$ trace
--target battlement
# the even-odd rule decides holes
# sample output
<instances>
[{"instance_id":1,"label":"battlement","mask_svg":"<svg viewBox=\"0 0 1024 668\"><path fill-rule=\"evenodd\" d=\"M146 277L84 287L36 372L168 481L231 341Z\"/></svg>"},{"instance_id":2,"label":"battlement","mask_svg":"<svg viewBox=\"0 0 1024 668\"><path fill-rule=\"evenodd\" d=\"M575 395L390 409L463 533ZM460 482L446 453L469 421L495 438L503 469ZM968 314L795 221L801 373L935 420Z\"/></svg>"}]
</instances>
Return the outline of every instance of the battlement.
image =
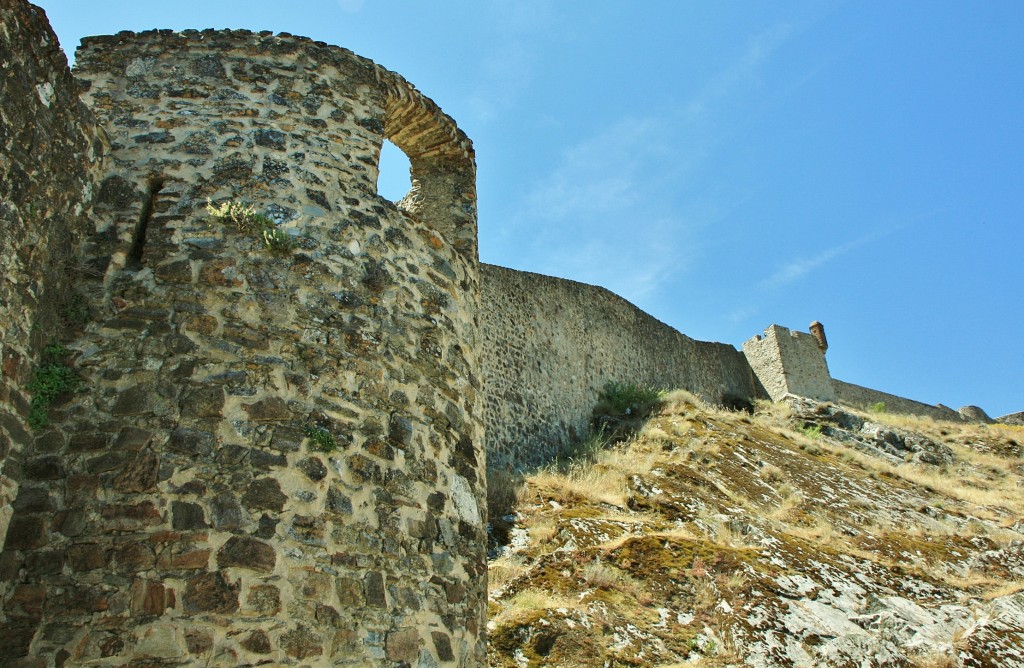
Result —
<instances>
[{"instance_id":1,"label":"battlement","mask_svg":"<svg viewBox=\"0 0 1024 668\"><path fill-rule=\"evenodd\" d=\"M836 397L825 358L824 330L820 323L816 323L819 335L799 332L774 324L768 327L762 335L758 335L745 342L742 347L747 360L764 389L773 401L779 401L788 394L823 401L834 401Z\"/></svg>"}]
</instances>

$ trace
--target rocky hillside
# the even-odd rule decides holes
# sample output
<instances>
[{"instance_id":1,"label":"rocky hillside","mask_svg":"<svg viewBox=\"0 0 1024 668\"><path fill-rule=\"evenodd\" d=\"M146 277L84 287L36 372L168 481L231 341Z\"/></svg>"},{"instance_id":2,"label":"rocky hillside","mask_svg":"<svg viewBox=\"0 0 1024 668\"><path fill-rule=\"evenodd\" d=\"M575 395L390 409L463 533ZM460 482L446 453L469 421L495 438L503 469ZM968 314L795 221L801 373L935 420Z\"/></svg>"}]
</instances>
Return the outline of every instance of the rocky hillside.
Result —
<instances>
[{"instance_id":1,"label":"rocky hillside","mask_svg":"<svg viewBox=\"0 0 1024 668\"><path fill-rule=\"evenodd\" d=\"M532 474L516 486L513 512L493 527L509 544L495 549L490 565L489 662L493 667L574 666L910 666L936 668L959 666L1024 667L1024 426L943 423L853 412L826 404L758 405L753 413L709 408L688 395L674 393L662 398L636 434L617 444ZM495 504L511 486L495 485Z\"/></svg>"}]
</instances>

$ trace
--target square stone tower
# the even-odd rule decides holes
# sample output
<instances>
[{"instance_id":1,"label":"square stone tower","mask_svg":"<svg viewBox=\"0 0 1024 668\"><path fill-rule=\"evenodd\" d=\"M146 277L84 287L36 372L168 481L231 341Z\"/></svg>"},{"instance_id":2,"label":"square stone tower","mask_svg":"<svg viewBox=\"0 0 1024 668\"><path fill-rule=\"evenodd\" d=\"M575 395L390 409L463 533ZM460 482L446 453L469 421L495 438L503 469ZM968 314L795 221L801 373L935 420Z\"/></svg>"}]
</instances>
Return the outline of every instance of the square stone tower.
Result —
<instances>
[{"instance_id":1,"label":"square stone tower","mask_svg":"<svg viewBox=\"0 0 1024 668\"><path fill-rule=\"evenodd\" d=\"M822 347L818 338L808 333L793 331L781 326L773 324L766 329L763 336L758 335L743 343L743 351L753 370L773 401L779 401L788 394L821 401L835 401L836 397Z\"/></svg>"}]
</instances>

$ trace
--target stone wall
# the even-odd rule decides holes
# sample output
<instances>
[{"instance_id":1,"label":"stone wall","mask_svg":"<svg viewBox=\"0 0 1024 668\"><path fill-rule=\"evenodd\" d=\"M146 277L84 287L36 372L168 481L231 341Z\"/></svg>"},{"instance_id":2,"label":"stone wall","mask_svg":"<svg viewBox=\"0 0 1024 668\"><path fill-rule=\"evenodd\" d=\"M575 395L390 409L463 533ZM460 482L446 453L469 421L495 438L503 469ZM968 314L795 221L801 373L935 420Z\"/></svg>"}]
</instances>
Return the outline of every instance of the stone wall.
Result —
<instances>
[{"instance_id":1,"label":"stone wall","mask_svg":"<svg viewBox=\"0 0 1024 668\"><path fill-rule=\"evenodd\" d=\"M931 405L879 391L844 382L833 378L831 382L834 389L836 400L843 404L863 410L867 410L878 403L884 404L885 411L890 413L921 416L941 420L958 422L963 421L963 417L955 410L941 405Z\"/></svg>"},{"instance_id":2,"label":"stone wall","mask_svg":"<svg viewBox=\"0 0 1024 668\"><path fill-rule=\"evenodd\" d=\"M125 33L86 40L77 58L82 87L73 78L41 11L22 0L0 0L0 362L0 655L5 665L250 665L483 666L486 595L484 428L492 466L526 468L545 463L565 442L584 437L599 390L612 381L691 390L713 403L788 392L865 406L882 401L888 410L955 419L956 413L830 379L814 338L774 326L745 355L724 344L693 341L601 287L477 263L474 154L471 144L450 119L402 78L346 50L286 34L215 31ZM83 389L63 394L30 426L29 381L51 339L67 344L61 357ZM410 156L413 188L397 205L376 194L380 148L387 137ZM218 219L206 202L241 205Z\"/></svg>"},{"instance_id":3,"label":"stone wall","mask_svg":"<svg viewBox=\"0 0 1024 668\"><path fill-rule=\"evenodd\" d=\"M452 121L399 77L342 49L287 35L233 31L153 32L86 39L76 61L91 105L110 137L112 165L105 173L81 262L93 270L79 283L92 319L70 343L75 371L87 387L49 412L50 426L36 431L0 569L6 587L0 636L5 661L32 656L36 665L205 665L274 664L388 666L482 665L484 660L485 570L484 459L476 369L478 288L473 148ZM400 208L376 195L377 161L385 135L410 155L416 187ZM206 200L244 202L264 217L218 222L206 211Z\"/></svg>"},{"instance_id":4,"label":"stone wall","mask_svg":"<svg viewBox=\"0 0 1024 668\"><path fill-rule=\"evenodd\" d=\"M72 307L72 288L80 269L74 256L87 225L83 210L90 200L104 147L91 112L79 101L77 83L67 70L67 61L41 9L20 1L0 0L0 215L0 428L0 545L2 549L12 511L12 504L22 477L23 454L34 438L28 426L29 398L26 388L44 345L65 325L63 315Z\"/></svg>"},{"instance_id":5,"label":"stone wall","mask_svg":"<svg viewBox=\"0 0 1024 668\"><path fill-rule=\"evenodd\" d=\"M587 436L590 415L600 390L609 382L628 382L660 388L689 390L716 404L729 395L748 399L758 396L755 379L743 355L730 345L692 340L605 289L572 281L482 264L482 373L486 390L485 416L489 464L493 467L530 467L545 463L563 443Z\"/></svg>"},{"instance_id":6,"label":"stone wall","mask_svg":"<svg viewBox=\"0 0 1024 668\"><path fill-rule=\"evenodd\" d=\"M832 401L836 399L824 354L819 346L819 340L810 334L795 331L773 324L766 329L763 335L756 336L743 343L743 353L764 389L773 401L779 401L788 394L820 401Z\"/></svg>"}]
</instances>

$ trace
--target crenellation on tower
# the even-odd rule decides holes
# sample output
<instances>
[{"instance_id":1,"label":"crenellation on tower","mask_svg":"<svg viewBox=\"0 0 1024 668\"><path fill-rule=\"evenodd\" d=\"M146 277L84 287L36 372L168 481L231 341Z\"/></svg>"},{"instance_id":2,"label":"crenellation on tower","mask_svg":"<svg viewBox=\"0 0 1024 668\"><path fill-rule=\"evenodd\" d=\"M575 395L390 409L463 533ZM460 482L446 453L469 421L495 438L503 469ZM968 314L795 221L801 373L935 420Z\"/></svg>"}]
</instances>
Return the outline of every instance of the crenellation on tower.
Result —
<instances>
[{"instance_id":1,"label":"crenellation on tower","mask_svg":"<svg viewBox=\"0 0 1024 668\"><path fill-rule=\"evenodd\" d=\"M763 335L756 335L743 344L743 353L761 385L773 401L781 401L787 394L821 401L835 401L836 397L820 340L814 335L793 330L774 324L766 328Z\"/></svg>"}]
</instances>

